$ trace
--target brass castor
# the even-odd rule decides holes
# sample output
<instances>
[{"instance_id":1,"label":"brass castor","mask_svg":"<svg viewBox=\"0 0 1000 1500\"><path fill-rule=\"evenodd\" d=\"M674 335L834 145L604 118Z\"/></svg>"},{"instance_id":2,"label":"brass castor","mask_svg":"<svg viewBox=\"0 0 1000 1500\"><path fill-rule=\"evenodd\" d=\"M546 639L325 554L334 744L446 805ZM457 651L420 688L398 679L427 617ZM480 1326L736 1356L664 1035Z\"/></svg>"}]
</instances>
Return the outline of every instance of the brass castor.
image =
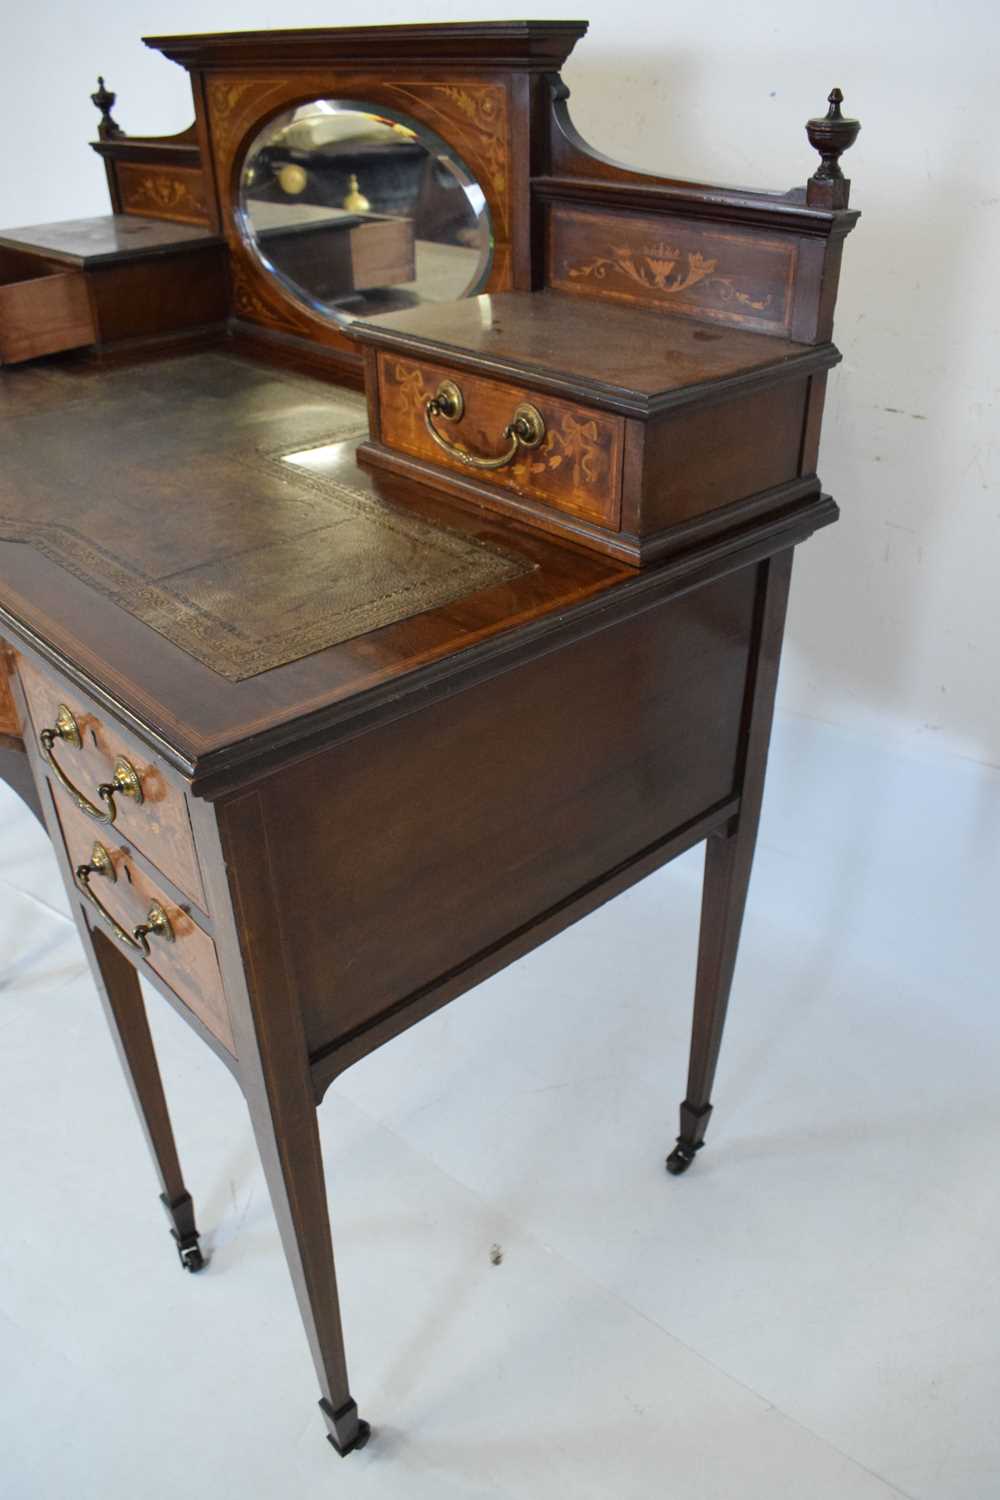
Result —
<instances>
[{"instance_id":1,"label":"brass castor","mask_svg":"<svg viewBox=\"0 0 1000 1500\"><path fill-rule=\"evenodd\" d=\"M200 1271L206 1266L207 1262L201 1250L198 1235L180 1237L175 1232L173 1236L182 1268L192 1273Z\"/></svg>"},{"instance_id":2,"label":"brass castor","mask_svg":"<svg viewBox=\"0 0 1000 1500\"><path fill-rule=\"evenodd\" d=\"M359 1418L357 1434L353 1440L342 1448L331 1435L327 1434L327 1440L338 1454L343 1457L366 1446L371 1436L371 1428L369 1422Z\"/></svg>"},{"instance_id":3,"label":"brass castor","mask_svg":"<svg viewBox=\"0 0 1000 1500\"><path fill-rule=\"evenodd\" d=\"M697 1145L692 1145L679 1138L675 1147L666 1159L666 1170L672 1175L678 1176L687 1171L695 1159L696 1152L701 1149L701 1142Z\"/></svg>"}]
</instances>

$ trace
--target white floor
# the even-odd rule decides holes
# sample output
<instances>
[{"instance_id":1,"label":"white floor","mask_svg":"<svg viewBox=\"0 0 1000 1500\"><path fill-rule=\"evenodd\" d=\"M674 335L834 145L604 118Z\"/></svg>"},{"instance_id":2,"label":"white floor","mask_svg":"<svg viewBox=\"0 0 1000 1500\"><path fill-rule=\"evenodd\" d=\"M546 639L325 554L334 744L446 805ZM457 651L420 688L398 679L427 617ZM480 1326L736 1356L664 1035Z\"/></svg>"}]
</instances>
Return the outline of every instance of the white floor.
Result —
<instances>
[{"instance_id":1,"label":"white floor","mask_svg":"<svg viewBox=\"0 0 1000 1500\"><path fill-rule=\"evenodd\" d=\"M692 854L353 1069L328 1096L321 1114L354 1394L378 1432L366 1451L341 1462L324 1443L314 1380L240 1097L225 1070L155 995L150 1007L186 1173L213 1262L196 1278L177 1268L147 1158L42 833L0 787L0 1166L4 1229L0 1237L0 1493L4 1500L191 1500L330 1497L714 1500L989 1500L1000 1495L1000 1200L1000 1019L993 963L1000 887L1000 775L968 764L899 757L824 726L781 719L710 1142L684 1180L663 1174L684 1078L700 863Z\"/></svg>"}]
</instances>

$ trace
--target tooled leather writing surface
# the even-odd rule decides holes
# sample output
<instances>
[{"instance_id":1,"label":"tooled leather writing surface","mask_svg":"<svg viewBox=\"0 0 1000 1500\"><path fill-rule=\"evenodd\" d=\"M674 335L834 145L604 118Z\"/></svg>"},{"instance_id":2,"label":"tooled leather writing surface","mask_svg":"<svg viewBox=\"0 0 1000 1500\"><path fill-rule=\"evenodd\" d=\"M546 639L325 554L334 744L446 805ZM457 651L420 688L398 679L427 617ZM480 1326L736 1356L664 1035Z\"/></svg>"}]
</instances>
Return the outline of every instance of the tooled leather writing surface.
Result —
<instances>
[{"instance_id":1,"label":"tooled leather writing surface","mask_svg":"<svg viewBox=\"0 0 1000 1500\"><path fill-rule=\"evenodd\" d=\"M359 696L391 692L396 681L520 626L558 613L567 606L631 579L634 570L613 560L553 542L536 530L446 498L404 480L373 475L357 467L353 440L329 448L327 473L394 514L403 513L524 562L517 576L239 681L219 675L38 548L0 538L0 624L14 641L35 639L58 667L80 675L81 684L188 775L253 758L285 740L306 714L314 726L349 717ZM303 448L332 435L331 407L344 393L329 383L260 365L238 354L204 353L166 361L175 371L159 441L142 457L142 437L153 428L135 428L129 485L130 509L118 514L140 557L169 497L178 491L194 444L188 423L199 364L212 368L208 395L202 382L201 419L238 453L256 447L266 454ZM87 506L101 507L95 452L114 477L117 435L105 430L99 442L89 430L108 388L125 384L134 403L147 403L156 365L145 359L127 366L100 366L73 355L0 372L0 482L15 490L6 467L15 453L26 490L17 506L34 523L72 514L81 531L87 524ZM86 443L75 459L64 435L71 419ZM252 372L256 397L233 401L234 389ZM36 468L44 462L50 486L38 481ZM240 519L238 495L231 514L234 526ZM190 524L205 524L195 509Z\"/></svg>"},{"instance_id":2,"label":"tooled leather writing surface","mask_svg":"<svg viewBox=\"0 0 1000 1500\"><path fill-rule=\"evenodd\" d=\"M0 537L32 545L208 666L237 681L519 575L531 564L387 507L351 484L291 467L274 452L345 440L366 430L363 402L350 393L276 375L221 354L185 357L112 373L66 409L52 432L45 415L20 417L17 442L6 445L0 488Z\"/></svg>"}]
</instances>

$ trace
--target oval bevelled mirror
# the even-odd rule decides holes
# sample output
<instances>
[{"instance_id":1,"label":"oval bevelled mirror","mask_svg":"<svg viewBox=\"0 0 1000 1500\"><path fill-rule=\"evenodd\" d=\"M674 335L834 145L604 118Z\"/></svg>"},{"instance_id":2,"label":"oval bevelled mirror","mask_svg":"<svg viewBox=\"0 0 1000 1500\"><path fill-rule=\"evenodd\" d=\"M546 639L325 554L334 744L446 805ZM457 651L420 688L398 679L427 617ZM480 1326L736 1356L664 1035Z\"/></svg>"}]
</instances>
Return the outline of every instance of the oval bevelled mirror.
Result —
<instances>
[{"instance_id":1,"label":"oval bevelled mirror","mask_svg":"<svg viewBox=\"0 0 1000 1500\"><path fill-rule=\"evenodd\" d=\"M292 295L316 312L338 322L426 302L449 302L481 289L488 273L493 246L488 209L480 184L447 145L418 122L360 102L321 99L297 106L270 121L249 146L240 171L238 214L241 230L260 259Z\"/></svg>"}]
</instances>

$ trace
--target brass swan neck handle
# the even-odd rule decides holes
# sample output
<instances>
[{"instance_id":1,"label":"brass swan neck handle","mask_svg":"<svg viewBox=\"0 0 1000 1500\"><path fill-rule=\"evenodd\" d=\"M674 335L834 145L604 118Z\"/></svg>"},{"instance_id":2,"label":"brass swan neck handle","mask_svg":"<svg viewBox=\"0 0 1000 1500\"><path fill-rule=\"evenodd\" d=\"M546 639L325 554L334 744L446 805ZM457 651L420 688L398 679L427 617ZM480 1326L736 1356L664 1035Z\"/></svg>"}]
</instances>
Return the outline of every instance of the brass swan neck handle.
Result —
<instances>
[{"instance_id":1,"label":"brass swan neck handle","mask_svg":"<svg viewBox=\"0 0 1000 1500\"><path fill-rule=\"evenodd\" d=\"M114 825L117 817L116 795L123 795L140 804L144 801L140 777L130 762L122 756L116 757L112 781L98 786L97 793L104 806L97 805L76 787L56 760L53 752L57 739L77 750L82 748L82 737L75 716L64 704L59 704L55 727L42 728L39 737L40 749L50 769L79 809L96 821Z\"/></svg>"},{"instance_id":2,"label":"brass swan neck handle","mask_svg":"<svg viewBox=\"0 0 1000 1500\"><path fill-rule=\"evenodd\" d=\"M97 875L116 884L117 874L113 860L103 845L97 841L93 847L89 863L78 865L74 872L76 884L89 903L109 925L117 938L123 945L138 951L146 958L150 957L151 951L148 939L153 935L170 944L175 940L171 922L159 902L154 900L149 905L145 922L137 925L130 931L119 923L97 896L90 884L91 877Z\"/></svg>"},{"instance_id":3,"label":"brass swan neck handle","mask_svg":"<svg viewBox=\"0 0 1000 1500\"><path fill-rule=\"evenodd\" d=\"M534 449L540 445L545 435L545 422L537 408L529 403L518 404L502 435L507 442L507 448L497 456L482 456L473 454L453 443L435 427L435 417L456 423L461 421L465 410L464 398L460 387L449 379L440 383L434 396L427 400L424 408L425 424L435 443L451 457L471 468L490 471L501 469L512 463L521 449Z\"/></svg>"}]
</instances>

